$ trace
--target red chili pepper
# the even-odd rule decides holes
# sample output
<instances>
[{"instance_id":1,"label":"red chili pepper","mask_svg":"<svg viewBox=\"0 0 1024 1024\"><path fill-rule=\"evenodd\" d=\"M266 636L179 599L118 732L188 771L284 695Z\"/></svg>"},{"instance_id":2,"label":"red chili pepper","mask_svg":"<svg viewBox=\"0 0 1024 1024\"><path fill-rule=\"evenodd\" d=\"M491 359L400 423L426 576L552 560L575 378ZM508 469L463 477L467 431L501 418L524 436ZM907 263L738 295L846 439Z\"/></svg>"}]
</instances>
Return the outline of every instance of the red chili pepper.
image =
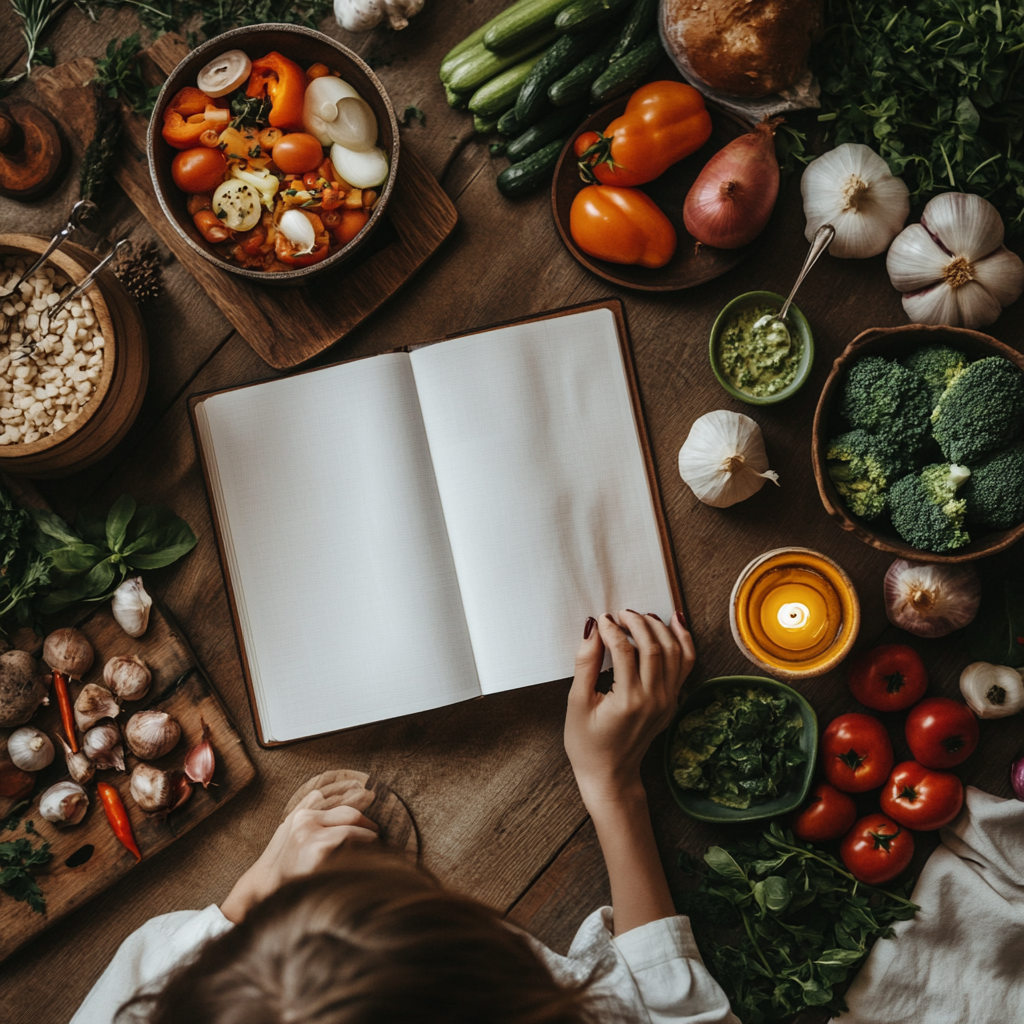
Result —
<instances>
[{"instance_id":1,"label":"red chili pepper","mask_svg":"<svg viewBox=\"0 0 1024 1024\"><path fill-rule=\"evenodd\" d=\"M73 709L68 689L68 675L54 670L52 674L53 685L63 725L72 753L77 753L79 749L76 733Z\"/></svg>"},{"instance_id":2,"label":"red chili pepper","mask_svg":"<svg viewBox=\"0 0 1024 1024\"><path fill-rule=\"evenodd\" d=\"M124 847L134 854L138 862L142 857L135 840L128 815L117 789L108 783L98 781L97 790L102 802L108 820L115 835Z\"/></svg>"},{"instance_id":3,"label":"red chili pepper","mask_svg":"<svg viewBox=\"0 0 1024 1024\"><path fill-rule=\"evenodd\" d=\"M252 63L250 78L246 92L249 97L261 95L265 90L272 104L268 120L271 126L282 129L301 130L303 126L303 115L304 97L307 81L305 73L297 64L274 50Z\"/></svg>"}]
</instances>

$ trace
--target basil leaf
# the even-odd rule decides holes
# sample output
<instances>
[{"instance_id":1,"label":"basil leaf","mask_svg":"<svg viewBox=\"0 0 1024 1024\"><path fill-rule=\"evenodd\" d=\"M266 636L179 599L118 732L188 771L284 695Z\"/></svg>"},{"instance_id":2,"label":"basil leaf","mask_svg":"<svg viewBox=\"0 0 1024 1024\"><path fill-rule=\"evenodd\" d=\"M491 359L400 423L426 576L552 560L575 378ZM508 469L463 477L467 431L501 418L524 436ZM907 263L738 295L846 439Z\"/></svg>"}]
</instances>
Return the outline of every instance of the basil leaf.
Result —
<instances>
[{"instance_id":1,"label":"basil leaf","mask_svg":"<svg viewBox=\"0 0 1024 1024\"><path fill-rule=\"evenodd\" d=\"M196 546L197 538L188 530L190 536L176 544L170 545L152 554L134 553L125 556L125 562L130 568L140 570L158 568L171 564L189 552Z\"/></svg>"},{"instance_id":2,"label":"basil leaf","mask_svg":"<svg viewBox=\"0 0 1024 1024\"><path fill-rule=\"evenodd\" d=\"M719 875L731 881L738 881L747 882L747 876L734 858L722 847L713 846L706 852L704 859L708 866Z\"/></svg>"},{"instance_id":3,"label":"basil leaf","mask_svg":"<svg viewBox=\"0 0 1024 1024\"><path fill-rule=\"evenodd\" d=\"M66 545L81 543L82 539L74 533L63 519L51 511L43 509L30 509L30 514L41 532L45 535Z\"/></svg>"},{"instance_id":4,"label":"basil leaf","mask_svg":"<svg viewBox=\"0 0 1024 1024\"><path fill-rule=\"evenodd\" d=\"M865 951L835 948L824 951L814 963L825 966L850 966L856 964L866 955Z\"/></svg>"},{"instance_id":5,"label":"basil leaf","mask_svg":"<svg viewBox=\"0 0 1024 1024\"><path fill-rule=\"evenodd\" d=\"M49 551L46 556L54 568L60 572L71 575L87 572L100 561L106 557L106 552L93 545L79 543L63 547L55 548Z\"/></svg>"},{"instance_id":6,"label":"basil leaf","mask_svg":"<svg viewBox=\"0 0 1024 1024\"><path fill-rule=\"evenodd\" d=\"M124 544L129 524L136 511L136 501L131 495L123 494L115 501L108 514L105 525L105 534L107 545L112 552L119 553Z\"/></svg>"}]
</instances>

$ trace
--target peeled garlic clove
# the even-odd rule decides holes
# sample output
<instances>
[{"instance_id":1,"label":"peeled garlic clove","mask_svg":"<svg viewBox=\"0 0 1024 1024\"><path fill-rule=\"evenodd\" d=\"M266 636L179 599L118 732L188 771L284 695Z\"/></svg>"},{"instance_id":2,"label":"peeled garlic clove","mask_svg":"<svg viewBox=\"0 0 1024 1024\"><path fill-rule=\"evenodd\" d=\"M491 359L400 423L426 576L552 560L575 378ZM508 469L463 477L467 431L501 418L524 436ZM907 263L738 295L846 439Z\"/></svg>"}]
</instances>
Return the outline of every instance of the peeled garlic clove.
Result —
<instances>
[{"instance_id":1,"label":"peeled garlic clove","mask_svg":"<svg viewBox=\"0 0 1024 1024\"><path fill-rule=\"evenodd\" d=\"M82 820L89 806L88 796L82 786L75 782L65 780L57 783L45 791L40 798L39 811L42 817L52 823L62 825L76 825Z\"/></svg>"},{"instance_id":2,"label":"peeled garlic clove","mask_svg":"<svg viewBox=\"0 0 1024 1024\"><path fill-rule=\"evenodd\" d=\"M979 718L998 718L1012 715L1024 708L1024 682L1019 671L1011 667L976 661L965 668L960 676L960 688L967 703Z\"/></svg>"},{"instance_id":3,"label":"peeled garlic clove","mask_svg":"<svg viewBox=\"0 0 1024 1024\"><path fill-rule=\"evenodd\" d=\"M152 678L151 673L144 661L136 656L117 656L108 660L104 668L104 682L117 697L123 700L134 701L141 699L149 690Z\"/></svg>"},{"instance_id":4,"label":"peeled garlic clove","mask_svg":"<svg viewBox=\"0 0 1024 1024\"><path fill-rule=\"evenodd\" d=\"M176 745L180 738L181 730L178 722L165 712L152 710L138 712L130 718L124 729L125 739L132 753L143 760L151 760L164 756Z\"/></svg>"},{"instance_id":5,"label":"peeled garlic clove","mask_svg":"<svg viewBox=\"0 0 1024 1024\"><path fill-rule=\"evenodd\" d=\"M93 664L94 652L90 643L82 632L73 628L63 628L55 631L46 637L43 647L43 660L53 670L65 673L79 680Z\"/></svg>"},{"instance_id":6,"label":"peeled garlic clove","mask_svg":"<svg viewBox=\"0 0 1024 1024\"><path fill-rule=\"evenodd\" d=\"M68 771L73 781L82 784L89 782L95 774L95 766L82 749L74 753L63 737L57 734L64 750Z\"/></svg>"},{"instance_id":7,"label":"peeled garlic clove","mask_svg":"<svg viewBox=\"0 0 1024 1024\"><path fill-rule=\"evenodd\" d=\"M312 223L300 210L290 209L282 214L278 223L278 228L292 244L296 246L295 256L311 253L316 243L316 233Z\"/></svg>"},{"instance_id":8,"label":"peeled garlic clove","mask_svg":"<svg viewBox=\"0 0 1024 1024\"><path fill-rule=\"evenodd\" d=\"M53 761L55 754L54 747L48 735L33 727L27 726L15 730L8 739L7 753L11 760L17 767L30 772L38 771L46 767Z\"/></svg>"},{"instance_id":9,"label":"peeled garlic clove","mask_svg":"<svg viewBox=\"0 0 1024 1024\"><path fill-rule=\"evenodd\" d=\"M124 772L123 748L120 733L112 721L92 727L84 734L82 745L82 750L97 768L106 769L112 768Z\"/></svg>"},{"instance_id":10,"label":"peeled garlic clove","mask_svg":"<svg viewBox=\"0 0 1024 1024\"><path fill-rule=\"evenodd\" d=\"M97 684L91 683L85 685L75 702L74 709L76 724L81 731L86 732L102 719L107 718L115 718L121 710L113 694L106 688Z\"/></svg>"},{"instance_id":11,"label":"peeled garlic clove","mask_svg":"<svg viewBox=\"0 0 1024 1024\"><path fill-rule=\"evenodd\" d=\"M331 161L341 176L355 188L365 189L381 185L387 178L389 171L388 161L383 151L376 147L363 151L357 151L335 144L331 148Z\"/></svg>"},{"instance_id":12,"label":"peeled garlic clove","mask_svg":"<svg viewBox=\"0 0 1024 1024\"><path fill-rule=\"evenodd\" d=\"M202 784L204 788L208 788L213 776L215 768L215 757L210 738L210 729L201 716L202 735L201 740L187 753L184 764L184 771L188 778L194 782Z\"/></svg>"},{"instance_id":13,"label":"peeled garlic clove","mask_svg":"<svg viewBox=\"0 0 1024 1024\"><path fill-rule=\"evenodd\" d=\"M141 637L147 630L152 600L144 588L141 577L131 577L123 581L113 594L111 606L114 618L130 637Z\"/></svg>"}]
</instances>

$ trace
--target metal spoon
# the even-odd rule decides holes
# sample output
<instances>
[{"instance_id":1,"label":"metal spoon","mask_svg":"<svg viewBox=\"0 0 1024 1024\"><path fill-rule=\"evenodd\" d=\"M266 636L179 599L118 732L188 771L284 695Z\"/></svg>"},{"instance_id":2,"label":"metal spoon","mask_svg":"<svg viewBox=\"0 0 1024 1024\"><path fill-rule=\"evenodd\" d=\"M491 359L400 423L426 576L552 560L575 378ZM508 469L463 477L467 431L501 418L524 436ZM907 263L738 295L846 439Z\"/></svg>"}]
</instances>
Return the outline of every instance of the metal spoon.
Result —
<instances>
[{"instance_id":1,"label":"metal spoon","mask_svg":"<svg viewBox=\"0 0 1024 1024\"><path fill-rule=\"evenodd\" d=\"M35 263L30 266L9 289L8 294L13 293L23 281L44 265L54 252L67 240L68 236L97 210L96 204L88 200L79 200L71 210L67 224L53 238L47 247Z\"/></svg>"},{"instance_id":2,"label":"metal spoon","mask_svg":"<svg viewBox=\"0 0 1024 1024\"><path fill-rule=\"evenodd\" d=\"M99 274L111 261L121 248L129 244L129 239L122 237L114 246L111 251L85 278L81 283L76 286L51 307L43 312L47 319L47 324L52 323L58 314L69 302L85 293Z\"/></svg>"},{"instance_id":3,"label":"metal spoon","mask_svg":"<svg viewBox=\"0 0 1024 1024\"><path fill-rule=\"evenodd\" d=\"M834 238L836 229L830 224L824 224L816 231L809 250L797 279L779 314L766 314L754 322L752 332L755 337L765 337L770 333L773 339L785 340L787 349L792 348L792 338L785 318L797 291L810 270Z\"/></svg>"}]
</instances>

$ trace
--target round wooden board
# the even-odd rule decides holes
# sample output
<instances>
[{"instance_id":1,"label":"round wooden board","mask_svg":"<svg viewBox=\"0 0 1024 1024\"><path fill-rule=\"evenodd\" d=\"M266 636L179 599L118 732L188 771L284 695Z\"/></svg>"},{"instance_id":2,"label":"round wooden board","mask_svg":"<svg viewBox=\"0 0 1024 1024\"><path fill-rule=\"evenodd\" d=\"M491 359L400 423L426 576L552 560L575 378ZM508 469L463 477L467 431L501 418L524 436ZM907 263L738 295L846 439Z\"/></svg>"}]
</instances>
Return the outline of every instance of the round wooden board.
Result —
<instances>
[{"instance_id":1,"label":"round wooden board","mask_svg":"<svg viewBox=\"0 0 1024 1024\"><path fill-rule=\"evenodd\" d=\"M391 850L401 853L415 862L419 855L419 841L414 821L401 799L388 787L365 773L349 769L338 769L324 772L310 779L296 790L286 806L282 818L286 817L309 793L319 789L323 799L315 805L316 809L326 810L340 805L353 806L380 827L380 841Z\"/></svg>"},{"instance_id":2,"label":"round wooden board","mask_svg":"<svg viewBox=\"0 0 1024 1024\"><path fill-rule=\"evenodd\" d=\"M744 260L760 240L738 249L725 250L699 245L683 224L683 203L690 188L709 159L732 140L751 131L753 126L710 102L706 105L712 119L712 135L702 148L671 167L657 179L640 187L668 217L677 233L678 243L674 257L663 267L655 269L608 262L588 255L577 246L569 231L569 215L573 200L586 184L580 178L573 146L575 138L586 131L600 131L624 113L629 97L623 95L588 117L565 145L555 170L552 186L552 207L554 219L563 242L578 261L590 271L617 285L644 291L676 291L702 284L721 276Z\"/></svg>"}]
</instances>

